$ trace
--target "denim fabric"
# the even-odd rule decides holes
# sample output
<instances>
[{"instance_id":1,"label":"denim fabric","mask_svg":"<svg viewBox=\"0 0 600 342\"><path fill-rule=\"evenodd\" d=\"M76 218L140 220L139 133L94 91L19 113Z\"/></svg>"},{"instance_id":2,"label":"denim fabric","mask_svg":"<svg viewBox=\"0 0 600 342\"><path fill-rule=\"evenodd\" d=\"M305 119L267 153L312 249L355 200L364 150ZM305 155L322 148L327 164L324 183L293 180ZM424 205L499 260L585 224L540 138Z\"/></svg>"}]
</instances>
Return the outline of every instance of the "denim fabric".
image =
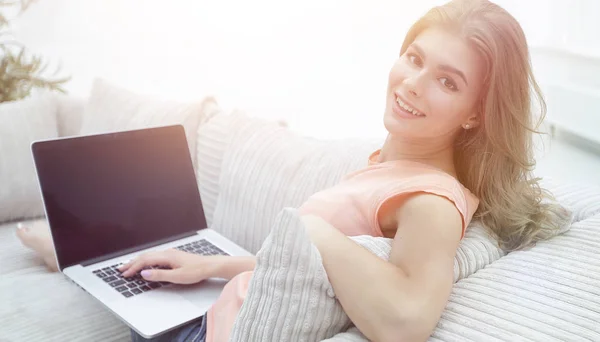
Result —
<instances>
[{"instance_id":1,"label":"denim fabric","mask_svg":"<svg viewBox=\"0 0 600 342\"><path fill-rule=\"evenodd\" d=\"M146 339L135 332L136 331L131 330L131 334L132 342L205 342L206 338L206 315L205 315L193 321L192 321L181 327L150 339Z\"/></svg>"}]
</instances>

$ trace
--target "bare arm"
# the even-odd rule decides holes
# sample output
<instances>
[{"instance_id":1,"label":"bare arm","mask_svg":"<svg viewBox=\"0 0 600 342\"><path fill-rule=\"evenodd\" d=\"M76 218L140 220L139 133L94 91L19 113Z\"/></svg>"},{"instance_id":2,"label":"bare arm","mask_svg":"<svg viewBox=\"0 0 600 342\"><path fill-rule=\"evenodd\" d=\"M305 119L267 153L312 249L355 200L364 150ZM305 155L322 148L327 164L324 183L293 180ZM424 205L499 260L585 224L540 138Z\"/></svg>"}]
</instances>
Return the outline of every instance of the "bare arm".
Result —
<instances>
[{"instance_id":1,"label":"bare arm","mask_svg":"<svg viewBox=\"0 0 600 342\"><path fill-rule=\"evenodd\" d=\"M446 199L432 194L419 193L408 198L397 211L397 229L389 262L381 259L355 243L325 221L315 216L303 216L313 241L321 253L324 266L341 305L354 323L369 339L376 341L425 341L435 328L448 299L452 287L454 258L460 240L462 225L461 216L453 203Z\"/></svg>"},{"instance_id":2,"label":"bare arm","mask_svg":"<svg viewBox=\"0 0 600 342\"><path fill-rule=\"evenodd\" d=\"M243 272L253 270L256 264L256 258L253 256L204 256L180 251L173 249L151 252L142 254L127 264L120 267L119 271L123 272L123 276L129 277L141 271L144 267L157 265L168 266L172 269L161 270L157 269L143 271L142 275L145 279L155 281L165 281L182 284L193 284L212 277L230 279Z\"/></svg>"}]
</instances>

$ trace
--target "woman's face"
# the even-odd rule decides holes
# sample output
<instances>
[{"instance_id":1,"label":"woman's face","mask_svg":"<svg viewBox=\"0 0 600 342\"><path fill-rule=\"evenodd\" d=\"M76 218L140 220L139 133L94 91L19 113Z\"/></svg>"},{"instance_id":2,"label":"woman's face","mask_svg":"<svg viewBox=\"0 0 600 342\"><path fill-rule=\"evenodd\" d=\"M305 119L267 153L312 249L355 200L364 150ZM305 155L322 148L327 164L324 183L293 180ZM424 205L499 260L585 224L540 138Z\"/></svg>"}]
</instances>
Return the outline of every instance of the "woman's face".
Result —
<instances>
[{"instance_id":1,"label":"woman's face","mask_svg":"<svg viewBox=\"0 0 600 342\"><path fill-rule=\"evenodd\" d=\"M483 75L483 64L478 54L461 39L439 28L431 28L422 32L399 58L390 71L389 78L387 102L384 118L384 125L391 135L406 138L447 139L452 142L458 131L467 123L472 128L479 124L475 111L475 105L479 98Z\"/></svg>"}]
</instances>

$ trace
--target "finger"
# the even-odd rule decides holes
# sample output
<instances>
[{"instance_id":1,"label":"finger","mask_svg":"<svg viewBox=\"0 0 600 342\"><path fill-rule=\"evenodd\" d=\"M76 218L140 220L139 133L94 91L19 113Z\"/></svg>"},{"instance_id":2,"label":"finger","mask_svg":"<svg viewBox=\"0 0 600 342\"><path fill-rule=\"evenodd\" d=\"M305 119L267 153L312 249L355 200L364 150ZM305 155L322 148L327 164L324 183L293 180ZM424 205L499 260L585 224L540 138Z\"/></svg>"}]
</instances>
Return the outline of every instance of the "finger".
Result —
<instances>
[{"instance_id":1,"label":"finger","mask_svg":"<svg viewBox=\"0 0 600 342\"><path fill-rule=\"evenodd\" d=\"M123 264L116 268L121 272L123 272L125 271L130 267L133 262L133 260L127 260L122 262L122 263Z\"/></svg>"},{"instance_id":2,"label":"finger","mask_svg":"<svg viewBox=\"0 0 600 342\"><path fill-rule=\"evenodd\" d=\"M182 273L180 269L167 270L157 269L148 269L146 270L142 270L141 274L144 279L151 281L162 281L181 284L184 284L185 278Z\"/></svg>"},{"instance_id":3,"label":"finger","mask_svg":"<svg viewBox=\"0 0 600 342\"><path fill-rule=\"evenodd\" d=\"M141 262L143 262L141 258L146 256L143 254L139 256L131 260L130 260L118 268L119 271L123 274L127 273L127 271L131 269L131 267L140 263ZM144 267L143 265L142 268Z\"/></svg>"},{"instance_id":4,"label":"finger","mask_svg":"<svg viewBox=\"0 0 600 342\"><path fill-rule=\"evenodd\" d=\"M167 252L172 253L172 251L178 251L174 249L168 249L168 250L157 252L152 252L143 254L137 257L132 260L128 260L124 261L122 265L118 267L116 269L122 273L128 270L133 264L139 260L139 258L147 254L158 253L163 253Z\"/></svg>"},{"instance_id":5,"label":"finger","mask_svg":"<svg viewBox=\"0 0 600 342\"><path fill-rule=\"evenodd\" d=\"M164 252L156 252L144 254L135 259L126 270L121 274L125 277L129 277L137 273L145 267L158 265L171 266L171 262L170 253Z\"/></svg>"}]
</instances>

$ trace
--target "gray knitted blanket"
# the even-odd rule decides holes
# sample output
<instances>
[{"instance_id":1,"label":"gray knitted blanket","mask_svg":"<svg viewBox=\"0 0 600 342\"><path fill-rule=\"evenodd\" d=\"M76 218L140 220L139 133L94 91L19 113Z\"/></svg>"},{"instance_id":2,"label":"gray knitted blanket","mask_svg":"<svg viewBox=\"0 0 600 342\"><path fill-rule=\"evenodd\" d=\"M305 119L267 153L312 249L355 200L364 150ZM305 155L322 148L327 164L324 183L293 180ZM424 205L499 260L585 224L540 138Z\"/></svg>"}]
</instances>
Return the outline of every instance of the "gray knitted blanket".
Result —
<instances>
[{"instance_id":1,"label":"gray knitted blanket","mask_svg":"<svg viewBox=\"0 0 600 342\"><path fill-rule=\"evenodd\" d=\"M237 317L229 341L287 341L310 342L326 340L331 341L366 341L365 337L354 327L338 301L322 264L321 256L310 240L303 223L295 209L284 209L276 218L274 228L257 254L257 264L249 287L247 296ZM372 239L367 240L358 238L358 242L370 242L364 245L381 257L387 257L391 249L388 239Z\"/></svg>"}]
</instances>

